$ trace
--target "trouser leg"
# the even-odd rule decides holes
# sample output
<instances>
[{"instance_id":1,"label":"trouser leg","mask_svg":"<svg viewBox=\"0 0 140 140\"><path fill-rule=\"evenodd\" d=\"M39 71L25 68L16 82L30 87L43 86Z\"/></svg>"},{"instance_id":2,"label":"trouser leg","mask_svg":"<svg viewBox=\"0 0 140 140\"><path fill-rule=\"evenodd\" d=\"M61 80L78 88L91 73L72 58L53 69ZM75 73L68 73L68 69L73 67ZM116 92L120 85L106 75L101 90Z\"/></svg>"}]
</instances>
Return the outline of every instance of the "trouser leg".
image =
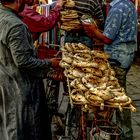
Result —
<instances>
[{"instance_id":1,"label":"trouser leg","mask_svg":"<svg viewBox=\"0 0 140 140\"><path fill-rule=\"evenodd\" d=\"M133 132L132 128L131 115L131 111L127 109L123 109L123 112L120 112L118 109L116 112L116 121L122 129L123 131L123 140L133 140ZM128 72L130 68L126 69L124 69L117 67L113 66L112 68L115 70L116 74L116 78L117 78L120 85L120 86L124 88L126 92L126 78L127 72Z\"/></svg>"},{"instance_id":2,"label":"trouser leg","mask_svg":"<svg viewBox=\"0 0 140 140\"><path fill-rule=\"evenodd\" d=\"M131 111L127 109L124 109L123 112L120 112L118 109L116 112L116 121L118 125L122 128L123 132L122 136L123 140L133 140L133 132L132 128L131 115Z\"/></svg>"}]
</instances>

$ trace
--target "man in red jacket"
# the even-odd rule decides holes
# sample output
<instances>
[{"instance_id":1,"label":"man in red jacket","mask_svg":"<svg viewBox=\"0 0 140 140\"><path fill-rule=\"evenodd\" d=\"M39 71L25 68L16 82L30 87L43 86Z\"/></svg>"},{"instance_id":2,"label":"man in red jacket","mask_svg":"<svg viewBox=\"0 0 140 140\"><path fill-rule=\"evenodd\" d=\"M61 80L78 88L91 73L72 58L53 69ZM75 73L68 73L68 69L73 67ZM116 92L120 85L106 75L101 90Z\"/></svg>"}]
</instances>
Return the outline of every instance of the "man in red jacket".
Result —
<instances>
[{"instance_id":1,"label":"man in red jacket","mask_svg":"<svg viewBox=\"0 0 140 140\"><path fill-rule=\"evenodd\" d=\"M39 3L39 1L37 0L27 0L27 4L24 9L19 15L21 16L23 22L27 25L29 29L32 34L34 40L38 39L39 36L37 36L41 34L40 33L48 31L52 29L53 29L53 28L57 23L59 19L60 14L60 10L61 10L63 4L63 0L57 0L55 5L53 9L50 12L49 16L47 17L44 15L42 15L37 12L36 11L33 7L36 7Z\"/></svg>"}]
</instances>

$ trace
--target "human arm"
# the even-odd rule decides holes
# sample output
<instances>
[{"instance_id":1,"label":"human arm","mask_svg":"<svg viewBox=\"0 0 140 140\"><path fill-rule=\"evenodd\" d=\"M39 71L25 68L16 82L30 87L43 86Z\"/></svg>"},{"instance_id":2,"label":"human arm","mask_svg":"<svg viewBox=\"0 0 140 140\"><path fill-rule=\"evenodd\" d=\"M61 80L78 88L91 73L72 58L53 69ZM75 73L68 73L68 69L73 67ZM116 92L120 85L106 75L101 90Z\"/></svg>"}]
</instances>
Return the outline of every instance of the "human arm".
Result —
<instances>
[{"instance_id":1,"label":"human arm","mask_svg":"<svg viewBox=\"0 0 140 140\"><path fill-rule=\"evenodd\" d=\"M111 9L111 12L109 12L108 16L107 16L104 29L103 33L101 33L95 24L86 25L85 23L85 25L83 24L85 30L90 37L93 38L93 34L94 35L98 38L104 43L109 44L111 44L114 39L119 36L119 32L120 32L122 26L125 26L125 21L123 25L122 25L124 18L123 10L115 8L116 9Z\"/></svg>"},{"instance_id":2,"label":"human arm","mask_svg":"<svg viewBox=\"0 0 140 140\"><path fill-rule=\"evenodd\" d=\"M100 30L99 30L95 24L84 24L83 26L86 33L89 37L93 39L96 38L100 40L105 44L112 44L112 40L103 35Z\"/></svg>"},{"instance_id":3,"label":"human arm","mask_svg":"<svg viewBox=\"0 0 140 140\"><path fill-rule=\"evenodd\" d=\"M22 16L22 20L28 27L31 33L38 33L47 31L52 29L56 24L59 19L60 12L61 8L59 6L54 9L52 9L49 15L49 16L46 17L45 15L42 15L37 12L33 9L29 8L31 7L26 7L22 13L20 15Z\"/></svg>"},{"instance_id":4,"label":"human arm","mask_svg":"<svg viewBox=\"0 0 140 140\"><path fill-rule=\"evenodd\" d=\"M60 60L55 59L47 60L49 59L40 60L42 59L37 59L34 46L32 45L32 41L31 36L25 27L26 26L20 25L17 26L12 28L8 34L7 35L7 40L9 48L10 49L13 60L17 68L21 71L23 71L30 74L31 75L37 77L42 77L42 78L46 76L48 71L49 71L50 67L56 67L60 64L59 63Z\"/></svg>"},{"instance_id":5,"label":"human arm","mask_svg":"<svg viewBox=\"0 0 140 140\"><path fill-rule=\"evenodd\" d=\"M22 18L22 20L28 27L32 34L33 33L39 33L44 32L50 30L55 26L59 19L60 13L61 8L63 4L63 0L57 0L55 7L51 10L49 15L47 17L44 15L42 15L35 11L35 9L33 9L27 6L25 7L24 11L19 14Z\"/></svg>"}]
</instances>

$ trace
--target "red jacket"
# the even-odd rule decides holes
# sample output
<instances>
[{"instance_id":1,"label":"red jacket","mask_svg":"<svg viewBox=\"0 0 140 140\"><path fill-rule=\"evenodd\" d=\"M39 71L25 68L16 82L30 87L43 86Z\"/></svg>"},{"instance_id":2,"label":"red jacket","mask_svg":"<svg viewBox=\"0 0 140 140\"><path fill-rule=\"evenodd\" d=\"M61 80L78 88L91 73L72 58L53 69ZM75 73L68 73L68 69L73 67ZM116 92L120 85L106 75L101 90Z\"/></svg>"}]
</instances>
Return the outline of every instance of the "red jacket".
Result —
<instances>
[{"instance_id":1,"label":"red jacket","mask_svg":"<svg viewBox=\"0 0 140 140\"><path fill-rule=\"evenodd\" d=\"M33 36L33 39L36 40L37 38L37 36L35 36L39 33L40 34L41 32L45 32L52 29L55 26L59 19L60 13L61 8L59 6L55 6L51 11L49 15L50 16L45 17L47 16L41 15L33 9L27 6L23 9L25 10L19 14L21 16L22 20L28 27Z\"/></svg>"}]
</instances>

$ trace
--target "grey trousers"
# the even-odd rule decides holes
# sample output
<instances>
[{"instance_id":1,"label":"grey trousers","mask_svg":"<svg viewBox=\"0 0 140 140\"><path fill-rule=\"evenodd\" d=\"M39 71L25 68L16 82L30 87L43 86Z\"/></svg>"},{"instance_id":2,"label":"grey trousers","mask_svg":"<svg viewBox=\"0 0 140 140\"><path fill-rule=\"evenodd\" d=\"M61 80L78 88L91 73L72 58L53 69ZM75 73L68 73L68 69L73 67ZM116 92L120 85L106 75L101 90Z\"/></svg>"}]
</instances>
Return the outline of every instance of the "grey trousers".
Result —
<instances>
[{"instance_id":1,"label":"grey trousers","mask_svg":"<svg viewBox=\"0 0 140 140\"><path fill-rule=\"evenodd\" d=\"M128 109L123 109L123 112L120 112L118 109L116 112L116 123L121 127L123 131L123 135L122 136L123 140L133 140L133 132L132 128L131 115L131 111ZM116 73L116 78L117 78L120 85L122 87L126 90L126 76L130 68L124 69L116 66L112 66L113 70L114 69Z\"/></svg>"}]
</instances>

